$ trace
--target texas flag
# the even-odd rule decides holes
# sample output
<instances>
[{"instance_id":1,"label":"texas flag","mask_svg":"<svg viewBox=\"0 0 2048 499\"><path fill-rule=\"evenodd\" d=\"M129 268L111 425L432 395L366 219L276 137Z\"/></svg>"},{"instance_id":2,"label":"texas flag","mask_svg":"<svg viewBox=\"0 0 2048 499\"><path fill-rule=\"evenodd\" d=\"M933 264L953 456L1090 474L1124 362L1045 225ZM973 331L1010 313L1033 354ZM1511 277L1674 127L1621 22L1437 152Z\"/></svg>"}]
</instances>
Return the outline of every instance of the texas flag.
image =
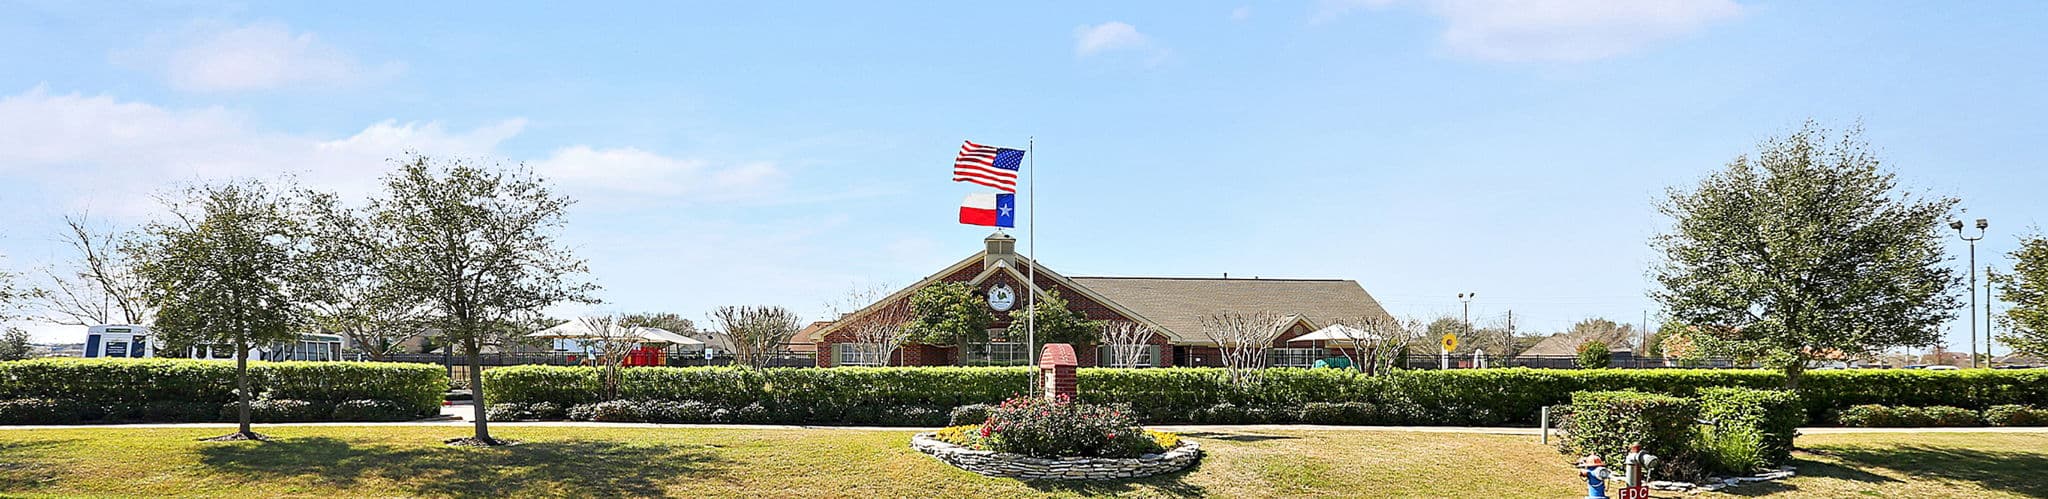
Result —
<instances>
[{"instance_id":1,"label":"texas flag","mask_svg":"<svg viewBox=\"0 0 2048 499\"><path fill-rule=\"evenodd\" d=\"M959 214L960 222L964 224L1013 228L1015 211L1014 194L979 193L968 195L963 202Z\"/></svg>"}]
</instances>

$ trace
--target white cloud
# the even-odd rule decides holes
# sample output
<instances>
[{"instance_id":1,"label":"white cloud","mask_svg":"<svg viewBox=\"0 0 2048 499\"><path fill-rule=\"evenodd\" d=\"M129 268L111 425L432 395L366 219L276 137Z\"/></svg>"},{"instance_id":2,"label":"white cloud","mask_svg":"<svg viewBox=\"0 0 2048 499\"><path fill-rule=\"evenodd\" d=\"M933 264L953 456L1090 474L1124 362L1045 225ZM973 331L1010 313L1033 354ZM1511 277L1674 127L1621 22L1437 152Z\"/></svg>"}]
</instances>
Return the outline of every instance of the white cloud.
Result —
<instances>
[{"instance_id":1,"label":"white cloud","mask_svg":"<svg viewBox=\"0 0 2048 499\"><path fill-rule=\"evenodd\" d=\"M116 56L116 60L161 71L172 86L181 90L214 92L257 90L293 86L330 87L351 85L390 78L403 70L403 65L396 62L367 66L343 50L326 43L310 32L295 32L282 23L262 22L243 26L201 25L173 34L152 37L147 46Z\"/></svg>"},{"instance_id":2,"label":"white cloud","mask_svg":"<svg viewBox=\"0 0 2048 499\"><path fill-rule=\"evenodd\" d=\"M1583 62L1631 53L1659 42L1698 33L1709 24L1742 15L1743 7L1731 0L1523 0L1501 1L1469 0L1421 0L1417 3L1428 13L1447 21L1440 40L1449 51L1462 56L1486 60L1518 62L1531 61ZM1398 0L1324 0L1313 20L1320 23L1360 9L1382 9L1404 4Z\"/></svg>"},{"instance_id":3,"label":"white cloud","mask_svg":"<svg viewBox=\"0 0 2048 499\"><path fill-rule=\"evenodd\" d=\"M674 158L635 148L600 149L579 145L556 150L547 158L530 163L535 172L563 183L627 194L670 198L681 196L715 199L732 199L758 196L774 190L785 176L773 163L752 163L720 168L705 160Z\"/></svg>"},{"instance_id":4,"label":"white cloud","mask_svg":"<svg viewBox=\"0 0 2048 499\"><path fill-rule=\"evenodd\" d=\"M270 178L290 174L306 185L354 196L372 191L389 165L386 160L414 151L436 156L503 158L498 146L523 132L527 122L516 117L466 129L451 129L440 123L384 121L343 137L291 133L265 129L239 114L219 108L173 109L106 96L58 95L39 87L17 95L0 97L0 178L32 184L66 205L60 211L86 210L119 217L143 216L158 207L150 194L180 183L241 177ZM785 179L772 164L752 163L717 169L700 160L673 158L637 149L599 149L570 144L530 165L574 193L595 196L623 193L673 199L680 197L730 199L770 192Z\"/></svg>"},{"instance_id":5,"label":"white cloud","mask_svg":"<svg viewBox=\"0 0 2048 499\"><path fill-rule=\"evenodd\" d=\"M1241 6L1232 10L1229 17L1234 21L1240 21L1248 19L1252 13L1251 7L1247 6Z\"/></svg>"},{"instance_id":6,"label":"white cloud","mask_svg":"<svg viewBox=\"0 0 2048 499\"><path fill-rule=\"evenodd\" d=\"M1116 20L1095 25L1078 27L1075 31L1076 43L1075 50L1077 55L1085 57L1108 51L1147 48L1152 43L1149 37L1141 33L1132 25Z\"/></svg>"}]
</instances>

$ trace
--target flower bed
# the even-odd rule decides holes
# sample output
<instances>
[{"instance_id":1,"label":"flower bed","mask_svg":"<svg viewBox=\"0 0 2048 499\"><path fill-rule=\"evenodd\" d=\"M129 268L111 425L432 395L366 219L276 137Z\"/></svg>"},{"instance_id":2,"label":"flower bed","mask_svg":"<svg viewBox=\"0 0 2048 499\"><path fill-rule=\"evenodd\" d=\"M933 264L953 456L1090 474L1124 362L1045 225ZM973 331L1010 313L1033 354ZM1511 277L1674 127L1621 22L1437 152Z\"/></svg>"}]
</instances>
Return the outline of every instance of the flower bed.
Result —
<instances>
[{"instance_id":1,"label":"flower bed","mask_svg":"<svg viewBox=\"0 0 2048 499\"><path fill-rule=\"evenodd\" d=\"M937 433L921 433L913 436L911 444L913 448L954 466L986 476L1027 479L1086 480L1112 480L1144 477L1182 470L1194 464L1202 452L1195 441L1175 438L1177 445L1160 453L1146 454L1131 458L1086 457L1036 458L1019 454L975 449L939 440Z\"/></svg>"},{"instance_id":2,"label":"flower bed","mask_svg":"<svg viewBox=\"0 0 2048 499\"><path fill-rule=\"evenodd\" d=\"M955 466L984 475L1031 479L1061 479L1100 480L1134 478L1181 470L1199 458L1199 446L1170 433L1147 430L1138 425L1128 406L1086 404L1061 397L1057 399L1023 397L1010 399L995 407L985 409L981 424L964 424L913 436L912 447Z\"/></svg>"}]
</instances>

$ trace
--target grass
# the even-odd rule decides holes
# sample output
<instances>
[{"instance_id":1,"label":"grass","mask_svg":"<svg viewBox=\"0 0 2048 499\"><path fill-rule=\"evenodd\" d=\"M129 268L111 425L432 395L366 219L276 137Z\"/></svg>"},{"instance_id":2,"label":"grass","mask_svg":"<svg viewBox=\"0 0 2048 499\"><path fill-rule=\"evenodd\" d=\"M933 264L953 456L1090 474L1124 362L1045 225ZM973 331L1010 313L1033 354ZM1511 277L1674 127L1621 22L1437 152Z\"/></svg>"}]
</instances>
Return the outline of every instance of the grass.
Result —
<instances>
[{"instance_id":1,"label":"grass","mask_svg":"<svg viewBox=\"0 0 2048 499\"><path fill-rule=\"evenodd\" d=\"M1297 431L1190 433L1209 453L1194 471L1134 481L1099 483L1026 482L989 478L958 470L910 450L906 431L501 427L497 435L526 442L511 448L478 449L445 447L440 440L466 434L459 427L320 427L266 426L258 429L277 441L217 443L196 441L222 429L134 429L94 428L0 431L0 496L407 496L962 497L966 496L1315 497L1576 497L1584 494L1565 457L1527 437L1360 431ZM1817 452L1800 454L1801 478L1737 490L1742 496L1849 497L1881 493L1893 497L2040 497L2048 494L2048 434L1863 434L1802 436L1800 444Z\"/></svg>"}]
</instances>

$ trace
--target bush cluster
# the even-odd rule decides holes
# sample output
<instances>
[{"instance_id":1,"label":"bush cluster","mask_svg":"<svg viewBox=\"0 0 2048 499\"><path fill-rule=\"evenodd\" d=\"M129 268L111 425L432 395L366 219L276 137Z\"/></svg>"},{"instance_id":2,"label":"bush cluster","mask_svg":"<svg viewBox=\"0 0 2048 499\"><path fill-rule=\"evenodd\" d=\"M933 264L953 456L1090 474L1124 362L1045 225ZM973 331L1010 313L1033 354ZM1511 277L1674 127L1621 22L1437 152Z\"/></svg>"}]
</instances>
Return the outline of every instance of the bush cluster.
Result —
<instances>
[{"instance_id":1,"label":"bush cluster","mask_svg":"<svg viewBox=\"0 0 2048 499\"><path fill-rule=\"evenodd\" d=\"M222 419L222 407L234 401L234 365L228 362L175 359L39 359L0 363L0 406L39 407L35 410L0 410L0 424L93 421L185 422ZM437 413L448 382L443 367L417 364L339 362L251 362L249 368L251 386L258 400L278 401L259 412L293 420L317 420L332 417L340 410L348 420L372 416L385 421L411 419ZM382 401L381 410L367 411L362 407L341 408L353 401ZM304 402L306 407L286 409L286 401Z\"/></svg>"},{"instance_id":2,"label":"bush cluster","mask_svg":"<svg viewBox=\"0 0 2048 499\"><path fill-rule=\"evenodd\" d=\"M1138 423L1125 406L1082 403L1063 398L1056 400L1043 397L1016 397L990 409L987 421L979 428L979 437L988 450L1040 457L1136 457L1165 450Z\"/></svg>"},{"instance_id":3,"label":"bush cluster","mask_svg":"<svg viewBox=\"0 0 2048 499\"><path fill-rule=\"evenodd\" d=\"M1087 368L1079 370L1081 402L1128 404L1142 422L1285 422L1304 419L1308 404L1366 403L1371 408L1349 413L1347 424L1493 426L1534 425L1541 408L1568 403L1572 392L1588 390L1629 390L1688 398L1710 387L1778 388L1785 384L1781 373L1764 370L1565 370L1519 368L1472 370L1404 370L1370 378L1346 370L1277 368L1262 371L1254 384L1231 385L1220 368L1114 369ZM970 404L994 404L1028 390L1025 367L846 367L823 369L778 368L758 371L723 367L626 368L620 397L630 400L695 400L730 410L759 404L764 412L777 415L779 423L873 423L880 415L911 408L948 410ZM1861 403L1890 403L1893 398L1907 405L1949 405L1977 410L2003 404L2048 406L2048 371L1954 371L1850 370L1808 372L1796 394L1809 420L1824 421L1830 413ZM566 407L598 402L597 371L586 367L519 366L485 371L486 394L492 403L549 401Z\"/></svg>"},{"instance_id":4,"label":"bush cluster","mask_svg":"<svg viewBox=\"0 0 2048 499\"><path fill-rule=\"evenodd\" d=\"M312 421L327 413L318 409L310 402L292 399L260 399L250 401L249 407L251 422L263 423L300 422ZM219 407L219 419L223 421L237 421L240 405L235 402L229 402Z\"/></svg>"},{"instance_id":5,"label":"bush cluster","mask_svg":"<svg viewBox=\"0 0 2048 499\"><path fill-rule=\"evenodd\" d=\"M1921 407L1867 404L1850 407L1837 414L1837 421L1841 426L1858 427L1960 427L1995 426L2037 426L2048 425L2048 409L2039 409L2024 405L1999 405L1980 411L1948 406L1933 406Z\"/></svg>"},{"instance_id":6,"label":"bush cluster","mask_svg":"<svg viewBox=\"0 0 2048 499\"><path fill-rule=\"evenodd\" d=\"M2048 409L2037 408L2020 405L1998 405L1985 410L1983 417L1987 424L1994 426L2048 426Z\"/></svg>"},{"instance_id":7,"label":"bush cluster","mask_svg":"<svg viewBox=\"0 0 2048 499\"><path fill-rule=\"evenodd\" d=\"M1798 428L1806 422L1805 415L1797 395L1789 391L1733 388L1709 388L1698 391L1696 399L1699 405L1699 420L1708 422L1698 428L1697 443L1707 468L1734 473L1743 473L1766 470L1788 462Z\"/></svg>"},{"instance_id":8,"label":"bush cluster","mask_svg":"<svg viewBox=\"0 0 2048 499\"><path fill-rule=\"evenodd\" d=\"M950 410L948 426L980 425L987 420L990 406L986 404L968 404Z\"/></svg>"}]
</instances>

